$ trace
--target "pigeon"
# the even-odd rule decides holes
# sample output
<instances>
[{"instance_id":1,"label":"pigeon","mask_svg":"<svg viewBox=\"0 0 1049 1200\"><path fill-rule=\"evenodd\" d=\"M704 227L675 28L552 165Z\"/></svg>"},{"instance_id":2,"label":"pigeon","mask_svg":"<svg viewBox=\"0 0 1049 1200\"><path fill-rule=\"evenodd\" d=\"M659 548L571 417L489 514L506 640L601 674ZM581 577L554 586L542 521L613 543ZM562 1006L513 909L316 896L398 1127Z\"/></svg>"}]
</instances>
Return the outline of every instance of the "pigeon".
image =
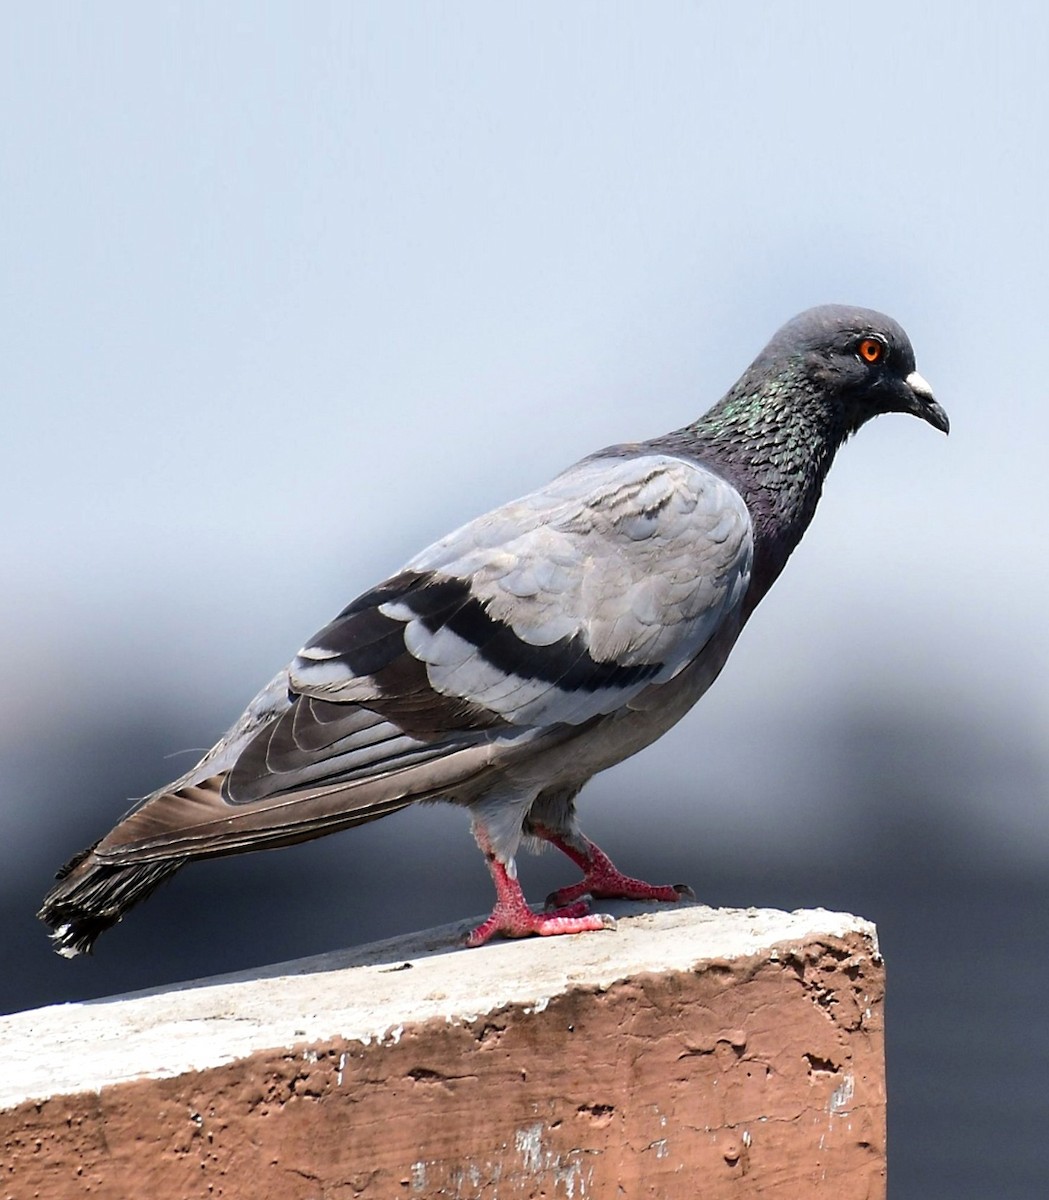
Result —
<instances>
[{"instance_id":1,"label":"pigeon","mask_svg":"<svg viewBox=\"0 0 1049 1200\"><path fill-rule=\"evenodd\" d=\"M494 911L465 938L474 947L493 937L582 933L612 927L613 918L590 910L595 897L674 902L693 893L683 885L654 885L622 874L577 826L576 797L589 778L648 746L684 716L717 677L748 618L779 575L808 527L836 452L869 418L888 412L910 413L947 434L949 419L916 367L911 342L896 321L873 310L835 305L809 309L785 324L721 400L691 424L647 441L615 445L583 458L547 485L463 525L424 550L395 574L354 600L279 672L195 768L138 802L106 836L63 866L40 911L59 954L90 952L96 938L182 866L195 859L288 845L367 822L420 802L442 800L466 807L496 890ZM517 878L516 853L547 843L562 851L584 873L581 880L554 893L541 910L529 907Z\"/></svg>"}]
</instances>

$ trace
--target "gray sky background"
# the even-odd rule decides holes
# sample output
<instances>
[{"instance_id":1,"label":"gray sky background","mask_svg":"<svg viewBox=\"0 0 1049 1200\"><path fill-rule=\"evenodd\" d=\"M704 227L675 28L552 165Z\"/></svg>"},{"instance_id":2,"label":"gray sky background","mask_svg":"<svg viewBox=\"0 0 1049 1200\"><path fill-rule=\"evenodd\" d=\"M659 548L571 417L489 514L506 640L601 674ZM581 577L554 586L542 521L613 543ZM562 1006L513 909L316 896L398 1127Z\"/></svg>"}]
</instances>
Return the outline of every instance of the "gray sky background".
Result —
<instances>
[{"instance_id":1,"label":"gray sky background","mask_svg":"<svg viewBox=\"0 0 1049 1200\"><path fill-rule=\"evenodd\" d=\"M720 396L782 321L810 304L838 300L882 308L902 321L954 428L949 440L905 417L880 419L841 454L814 526L709 698L667 741L620 771L610 790L626 823L635 789L703 796L703 829L726 841L804 839L807 821L836 819L805 810L816 730L872 707L923 730L949 721L1021 771L958 783L959 826L988 854L1049 864L1045 595L1049 574L1046 520L1047 176L1049 6L1042 4L760 4L121 4L8 8L0 57L0 315L5 423L0 452L4 585L0 592L0 750L19 751L0 800L0 834L10 852L46 836L65 857L59 808L23 802L26 772L135 712L192 710L207 742L284 660L351 598L450 526L539 483L593 448L678 427ZM159 761L146 789L187 764Z\"/></svg>"}]
</instances>

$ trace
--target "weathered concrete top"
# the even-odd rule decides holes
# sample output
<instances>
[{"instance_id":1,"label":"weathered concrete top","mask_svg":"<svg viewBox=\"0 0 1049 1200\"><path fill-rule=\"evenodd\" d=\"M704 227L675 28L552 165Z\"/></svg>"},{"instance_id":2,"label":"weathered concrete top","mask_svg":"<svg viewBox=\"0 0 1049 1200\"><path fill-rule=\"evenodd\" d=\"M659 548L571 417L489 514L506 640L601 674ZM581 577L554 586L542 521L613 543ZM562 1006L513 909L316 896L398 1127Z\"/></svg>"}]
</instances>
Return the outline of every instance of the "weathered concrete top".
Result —
<instances>
[{"instance_id":1,"label":"weathered concrete top","mask_svg":"<svg viewBox=\"0 0 1049 1200\"><path fill-rule=\"evenodd\" d=\"M222 1065L261 1050L332 1038L361 1042L398 1041L405 1023L443 1018L454 1025L513 1003L543 1008L551 998L576 985L603 988L640 973L688 970L706 961L739 959L818 939L856 934L874 942L874 926L855 916L818 910L716 910L694 904L657 910L621 903L605 905L620 918L616 932L493 943L476 950L461 949L460 940L472 923L465 922L366 946L242 973L104 1000L43 1008L0 1019L0 1058L10 1065L0 1080L0 1109L51 1096L91 1091L136 1078L163 1078Z\"/></svg>"}]
</instances>

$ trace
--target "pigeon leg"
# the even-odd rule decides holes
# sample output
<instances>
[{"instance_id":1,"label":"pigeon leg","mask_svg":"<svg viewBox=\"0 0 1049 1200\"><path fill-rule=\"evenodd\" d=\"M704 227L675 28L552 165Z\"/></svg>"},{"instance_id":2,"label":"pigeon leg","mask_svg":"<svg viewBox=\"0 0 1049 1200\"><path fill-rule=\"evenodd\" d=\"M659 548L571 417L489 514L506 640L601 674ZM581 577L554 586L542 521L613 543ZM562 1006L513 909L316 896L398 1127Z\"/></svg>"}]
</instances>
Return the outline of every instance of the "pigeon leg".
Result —
<instances>
[{"instance_id":1,"label":"pigeon leg","mask_svg":"<svg viewBox=\"0 0 1049 1200\"><path fill-rule=\"evenodd\" d=\"M605 914L590 914L588 902L580 900L552 911L536 913L528 906L512 866L508 868L492 851L487 838L479 828L475 828L475 835L484 853L497 893L496 904L490 916L467 935L466 944L471 947L480 946L496 934L514 938L533 935L548 936L596 931L615 927L615 919Z\"/></svg>"},{"instance_id":2,"label":"pigeon leg","mask_svg":"<svg viewBox=\"0 0 1049 1200\"><path fill-rule=\"evenodd\" d=\"M551 893L546 902L548 909L558 909L588 894L596 898L616 898L670 902L676 902L684 898L695 899L695 893L686 884L654 885L625 875L619 871L604 852L581 834L576 834L571 841L554 831L538 825L533 828L535 834L555 846L575 862L585 874L582 881Z\"/></svg>"}]
</instances>

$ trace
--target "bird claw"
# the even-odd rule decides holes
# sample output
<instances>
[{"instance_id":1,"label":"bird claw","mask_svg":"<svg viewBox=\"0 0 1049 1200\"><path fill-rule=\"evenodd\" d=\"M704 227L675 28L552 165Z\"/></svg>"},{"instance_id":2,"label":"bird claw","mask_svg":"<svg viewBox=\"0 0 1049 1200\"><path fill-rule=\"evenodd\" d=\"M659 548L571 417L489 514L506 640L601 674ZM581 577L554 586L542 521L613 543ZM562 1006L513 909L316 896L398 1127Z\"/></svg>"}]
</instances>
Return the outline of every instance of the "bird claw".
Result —
<instances>
[{"instance_id":1,"label":"bird claw","mask_svg":"<svg viewBox=\"0 0 1049 1200\"><path fill-rule=\"evenodd\" d=\"M534 912L526 902L515 873L511 873L505 864L492 854L489 858L489 867L496 887L497 901L489 917L465 936L465 944L470 947L480 946L497 934L507 937L516 938L534 935L543 936L589 932L614 928L616 923L610 915L590 913L590 897L583 898L581 894L571 897L571 903L559 905L551 911Z\"/></svg>"},{"instance_id":2,"label":"bird claw","mask_svg":"<svg viewBox=\"0 0 1049 1200\"><path fill-rule=\"evenodd\" d=\"M497 910L484 922L466 935L464 941L467 947L479 947L497 934L510 938L520 938L534 935L551 936L615 929L616 920L610 914L592 914L587 911L588 905L575 904L552 912L535 913L530 910L510 913Z\"/></svg>"},{"instance_id":3,"label":"bird claw","mask_svg":"<svg viewBox=\"0 0 1049 1200\"><path fill-rule=\"evenodd\" d=\"M578 892L573 888L565 888L553 892L548 895L544 903L544 912L549 915L580 915L589 911L593 900L592 894L587 891Z\"/></svg>"},{"instance_id":4,"label":"bird claw","mask_svg":"<svg viewBox=\"0 0 1049 1200\"><path fill-rule=\"evenodd\" d=\"M585 897L603 899L610 898L675 903L683 899L697 899L693 891L687 884L655 885L623 874L601 849L580 834L572 840L554 830L539 825L534 828L538 835L558 848L583 870L583 879L575 884L556 890L547 897L546 910L556 909Z\"/></svg>"},{"instance_id":5,"label":"bird claw","mask_svg":"<svg viewBox=\"0 0 1049 1200\"><path fill-rule=\"evenodd\" d=\"M560 905L550 904L551 897L548 897L543 910L543 915L550 917L561 917L570 919L586 915L590 913L592 898L587 892L573 902Z\"/></svg>"},{"instance_id":6,"label":"bird claw","mask_svg":"<svg viewBox=\"0 0 1049 1200\"><path fill-rule=\"evenodd\" d=\"M695 901L696 895L692 888L686 884L654 885L615 873L594 874L579 883L552 892L546 899L545 908L550 913L585 898L589 901L596 899L622 899L674 903L685 899Z\"/></svg>"}]
</instances>

